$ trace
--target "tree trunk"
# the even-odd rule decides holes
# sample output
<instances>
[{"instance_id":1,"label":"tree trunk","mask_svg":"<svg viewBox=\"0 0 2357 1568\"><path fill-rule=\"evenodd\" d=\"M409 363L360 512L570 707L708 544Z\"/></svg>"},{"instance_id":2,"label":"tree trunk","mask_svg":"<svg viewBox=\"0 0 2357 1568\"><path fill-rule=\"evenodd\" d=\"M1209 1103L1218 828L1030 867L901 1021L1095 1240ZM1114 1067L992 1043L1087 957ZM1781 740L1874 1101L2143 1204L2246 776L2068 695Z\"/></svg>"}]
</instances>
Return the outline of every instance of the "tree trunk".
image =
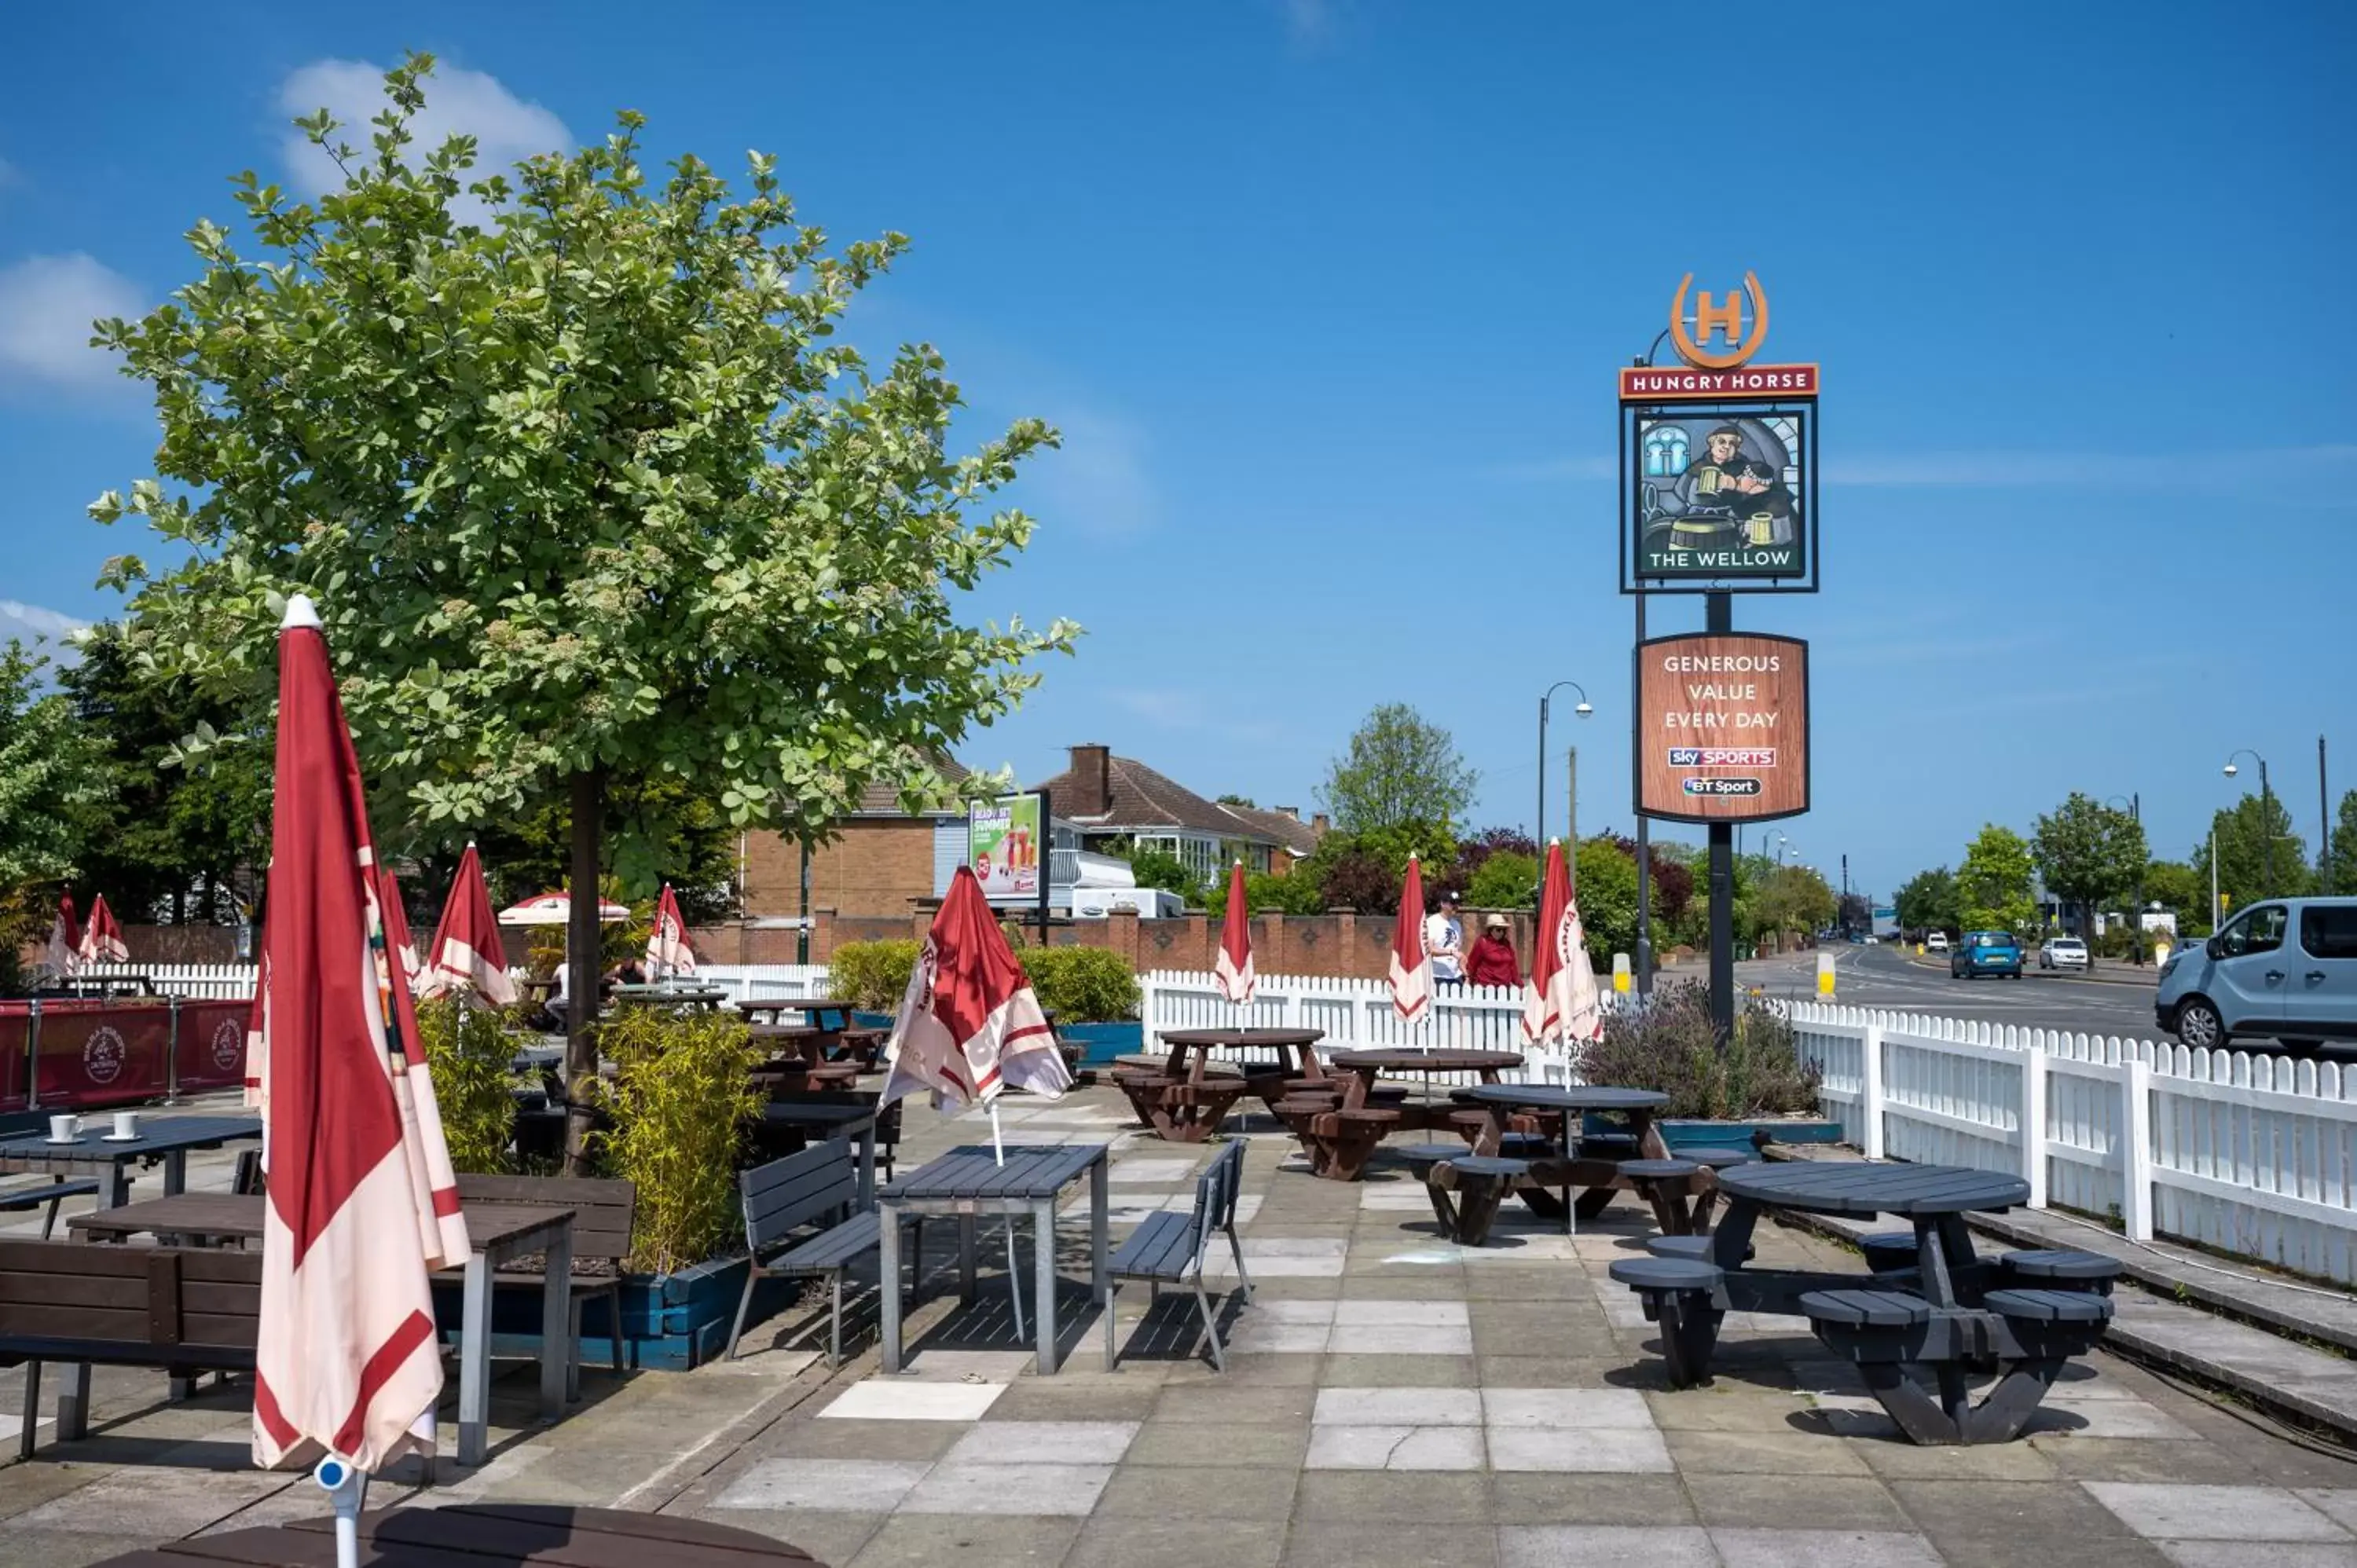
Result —
<instances>
[{"instance_id":1,"label":"tree trunk","mask_svg":"<svg viewBox=\"0 0 2357 1568\"><path fill-rule=\"evenodd\" d=\"M565 1144L565 1172L574 1177L588 1174L588 1141L591 1125L590 1086L597 1077L597 1020L599 1009L600 940L598 880L603 797L603 771L594 768L571 779L571 855L567 937L566 1082L569 1105Z\"/></svg>"}]
</instances>

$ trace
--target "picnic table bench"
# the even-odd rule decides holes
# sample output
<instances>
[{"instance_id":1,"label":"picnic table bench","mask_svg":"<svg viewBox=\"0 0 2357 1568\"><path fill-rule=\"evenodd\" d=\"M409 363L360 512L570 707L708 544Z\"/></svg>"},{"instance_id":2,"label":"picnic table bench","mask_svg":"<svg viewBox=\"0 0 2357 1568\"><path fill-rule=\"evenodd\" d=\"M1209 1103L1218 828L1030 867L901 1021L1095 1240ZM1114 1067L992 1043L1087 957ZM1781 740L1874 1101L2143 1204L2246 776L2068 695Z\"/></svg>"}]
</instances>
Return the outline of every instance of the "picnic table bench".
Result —
<instances>
[{"instance_id":1,"label":"picnic table bench","mask_svg":"<svg viewBox=\"0 0 2357 1568\"><path fill-rule=\"evenodd\" d=\"M1244 1097L1258 1097L1275 1113L1291 1080L1324 1081L1326 1075L1316 1048L1324 1033L1316 1029L1218 1027L1161 1031L1157 1037L1168 1048L1160 1065L1121 1068L1112 1075L1139 1117L1168 1142L1199 1143L1214 1134L1233 1105ZM1245 1065L1214 1060L1213 1051L1232 1050L1274 1056L1274 1062Z\"/></svg>"},{"instance_id":2,"label":"picnic table bench","mask_svg":"<svg viewBox=\"0 0 2357 1568\"><path fill-rule=\"evenodd\" d=\"M1330 1058L1331 1079L1328 1084L1293 1083L1290 1095L1275 1109L1303 1144L1314 1175L1341 1182L1359 1179L1374 1150L1392 1132L1432 1127L1455 1132L1470 1144L1481 1113L1448 1101L1413 1101L1406 1090L1387 1090L1377 1086L1380 1076L1473 1073L1494 1085L1501 1073L1523 1066L1523 1057L1514 1052L1439 1048L1369 1050L1340 1053Z\"/></svg>"}]
</instances>

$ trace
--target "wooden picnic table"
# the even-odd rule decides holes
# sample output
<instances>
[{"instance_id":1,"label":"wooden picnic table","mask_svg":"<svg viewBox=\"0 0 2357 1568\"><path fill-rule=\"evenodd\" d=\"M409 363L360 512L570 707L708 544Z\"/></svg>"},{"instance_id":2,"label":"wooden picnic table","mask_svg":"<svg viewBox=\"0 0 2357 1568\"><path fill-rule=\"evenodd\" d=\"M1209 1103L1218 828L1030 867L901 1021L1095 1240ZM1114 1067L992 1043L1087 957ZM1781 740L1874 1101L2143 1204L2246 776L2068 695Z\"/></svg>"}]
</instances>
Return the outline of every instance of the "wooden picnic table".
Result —
<instances>
[{"instance_id":1,"label":"wooden picnic table","mask_svg":"<svg viewBox=\"0 0 2357 1568\"><path fill-rule=\"evenodd\" d=\"M1523 1194L1525 1203L1543 1218L1562 1218L1557 1193L1566 1188L1582 1188L1571 1209L1578 1219L1593 1219L1608 1207L1615 1191L1631 1190L1631 1184L1620 1173L1618 1158L1579 1152L1577 1129L1588 1113L1609 1115L1623 1120L1636 1142L1637 1157L1651 1160L1672 1157L1657 1127L1657 1113L1670 1103L1668 1095L1656 1091L1613 1086L1489 1083L1455 1091L1451 1099L1480 1109L1488 1117L1476 1140L1473 1153L1485 1157L1498 1154L1513 1115L1535 1113L1562 1117L1566 1141L1556 1158L1534 1170ZM1663 1227L1671 1233L1686 1233L1691 1225L1674 1222Z\"/></svg>"},{"instance_id":2,"label":"wooden picnic table","mask_svg":"<svg viewBox=\"0 0 2357 1568\"><path fill-rule=\"evenodd\" d=\"M541 1373L542 1417L551 1423L563 1415L572 1349L570 1302L574 1212L555 1205L468 1201L461 1205L473 1251L464 1266L460 1339L458 1464L479 1466L487 1458L491 1284L500 1267L520 1257L540 1254L544 1272ZM143 1233L199 1244L259 1240L264 1233L268 1198L258 1196L184 1193L75 1218L70 1229L119 1241Z\"/></svg>"},{"instance_id":3,"label":"wooden picnic table","mask_svg":"<svg viewBox=\"0 0 2357 1568\"><path fill-rule=\"evenodd\" d=\"M888 1374L901 1370L901 1214L950 1215L959 1219L962 1296L970 1301L975 1292L976 1220L981 1216L1030 1217L1033 1240L1035 1288L1029 1302L1037 1331L1037 1369L1041 1375L1054 1374L1059 1363L1055 1230L1058 1198L1063 1190L1084 1176L1090 1181L1091 1300L1104 1302L1109 1267L1108 1144L1071 1144L1054 1145L962 1145L889 1183L877 1193L882 1369Z\"/></svg>"},{"instance_id":4,"label":"wooden picnic table","mask_svg":"<svg viewBox=\"0 0 2357 1568\"><path fill-rule=\"evenodd\" d=\"M1478 1122L1480 1114L1426 1098L1421 1104L1378 1093L1375 1081L1382 1075L1404 1076L1474 1073L1486 1082L1496 1082L1502 1072L1521 1067L1524 1058L1514 1052L1455 1048L1350 1050L1329 1058L1329 1085L1309 1085L1273 1108L1302 1141L1313 1174L1330 1180L1359 1180L1375 1147L1390 1132L1437 1127L1470 1135L1460 1116Z\"/></svg>"},{"instance_id":5,"label":"wooden picnic table","mask_svg":"<svg viewBox=\"0 0 2357 1568\"><path fill-rule=\"evenodd\" d=\"M728 994L725 990L716 987L689 987L662 984L618 984L612 988L611 998L617 1004L660 1005L683 1006L709 1011L716 1010Z\"/></svg>"},{"instance_id":6,"label":"wooden picnic table","mask_svg":"<svg viewBox=\"0 0 2357 1568\"><path fill-rule=\"evenodd\" d=\"M1284 1095L1287 1076L1323 1082L1327 1076L1316 1047L1324 1031L1313 1029L1215 1027L1162 1031L1157 1037L1168 1049L1159 1074L1137 1068L1114 1075L1139 1116L1168 1142L1200 1143L1215 1133L1235 1101L1254 1094L1274 1109ZM1224 1048L1270 1054L1275 1059L1261 1070L1212 1073L1213 1052Z\"/></svg>"},{"instance_id":7,"label":"wooden picnic table","mask_svg":"<svg viewBox=\"0 0 2357 1568\"><path fill-rule=\"evenodd\" d=\"M842 1015L842 1022L834 1027L839 1029L849 1025L855 1004L850 1001L834 997L768 997L742 999L733 1005L749 1020L780 1020L784 1013L801 1013L808 1019L830 1013Z\"/></svg>"},{"instance_id":8,"label":"wooden picnic table","mask_svg":"<svg viewBox=\"0 0 2357 1568\"><path fill-rule=\"evenodd\" d=\"M1342 1052L1331 1057L1329 1064L1344 1082L1343 1110L1363 1109L1380 1076L1433 1075L1474 1072L1486 1083L1498 1083L1501 1072L1521 1068L1525 1060L1520 1053L1458 1048L1437 1048L1429 1050L1384 1049Z\"/></svg>"},{"instance_id":9,"label":"wooden picnic table","mask_svg":"<svg viewBox=\"0 0 2357 1568\"><path fill-rule=\"evenodd\" d=\"M413 1507L364 1512L359 1520L360 1561L372 1568L500 1568L529 1563L546 1568L803 1568L815 1561L799 1548L750 1531L682 1516L582 1507L490 1503L433 1508ZM335 1568L334 1522L323 1495L316 1515L285 1526L253 1528L173 1541L109 1559L101 1568Z\"/></svg>"}]
</instances>

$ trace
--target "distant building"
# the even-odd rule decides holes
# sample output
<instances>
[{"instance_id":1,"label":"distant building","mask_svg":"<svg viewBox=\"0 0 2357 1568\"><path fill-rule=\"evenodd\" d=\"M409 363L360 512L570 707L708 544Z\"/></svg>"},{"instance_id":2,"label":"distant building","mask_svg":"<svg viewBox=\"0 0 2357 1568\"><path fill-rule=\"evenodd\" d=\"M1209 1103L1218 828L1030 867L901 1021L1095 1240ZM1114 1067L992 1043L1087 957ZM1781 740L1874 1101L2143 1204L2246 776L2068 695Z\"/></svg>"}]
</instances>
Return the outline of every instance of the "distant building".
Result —
<instances>
[{"instance_id":1,"label":"distant building","mask_svg":"<svg viewBox=\"0 0 2357 1568\"><path fill-rule=\"evenodd\" d=\"M1077 829L1082 849L1093 851L1125 843L1135 851L1157 850L1174 856L1199 880L1209 883L1234 859L1242 858L1250 872L1280 873L1314 848L1320 823L1303 824L1297 813L1224 806L1197 793L1136 759L1115 757L1102 744L1071 746L1067 770L1029 788L1048 790L1054 816Z\"/></svg>"}]
</instances>

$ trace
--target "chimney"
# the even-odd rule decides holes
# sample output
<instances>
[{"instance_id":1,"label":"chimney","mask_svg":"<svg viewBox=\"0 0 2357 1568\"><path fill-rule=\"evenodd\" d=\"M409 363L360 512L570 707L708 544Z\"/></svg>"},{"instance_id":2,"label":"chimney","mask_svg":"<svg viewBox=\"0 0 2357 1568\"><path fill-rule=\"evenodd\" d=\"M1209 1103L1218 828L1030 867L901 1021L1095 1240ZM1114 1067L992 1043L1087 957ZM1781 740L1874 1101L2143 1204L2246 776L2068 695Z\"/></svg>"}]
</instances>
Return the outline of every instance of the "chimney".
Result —
<instances>
[{"instance_id":1,"label":"chimney","mask_svg":"<svg viewBox=\"0 0 2357 1568\"><path fill-rule=\"evenodd\" d=\"M1054 802L1060 812L1074 817L1085 818L1103 816L1111 810L1110 749L1103 744L1091 743L1070 746L1070 771L1075 782L1071 800Z\"/></svg>"},{"instance_id":2,"label":"chimney","mask_svg":"<svg viewBox=\"0 0 2357 1568\"><path fill-rule=\"evenodd\" d=\"M1297 806L1289 805L1277 805L1274 809L1276 812L1297 822L1301 821Z\"/></svg>"},{"instance_id":3,"label":"chimney","mask_svg":"<svg viewBox=\"0 0 2357 1568\"><path fill-rule=\"evenodd\" d=\"M1329 820L1328 814L1320 812L1314 815L1310 824L1314 832L1322 836L1329 831Z\"/></svg>"}]
</instances>

